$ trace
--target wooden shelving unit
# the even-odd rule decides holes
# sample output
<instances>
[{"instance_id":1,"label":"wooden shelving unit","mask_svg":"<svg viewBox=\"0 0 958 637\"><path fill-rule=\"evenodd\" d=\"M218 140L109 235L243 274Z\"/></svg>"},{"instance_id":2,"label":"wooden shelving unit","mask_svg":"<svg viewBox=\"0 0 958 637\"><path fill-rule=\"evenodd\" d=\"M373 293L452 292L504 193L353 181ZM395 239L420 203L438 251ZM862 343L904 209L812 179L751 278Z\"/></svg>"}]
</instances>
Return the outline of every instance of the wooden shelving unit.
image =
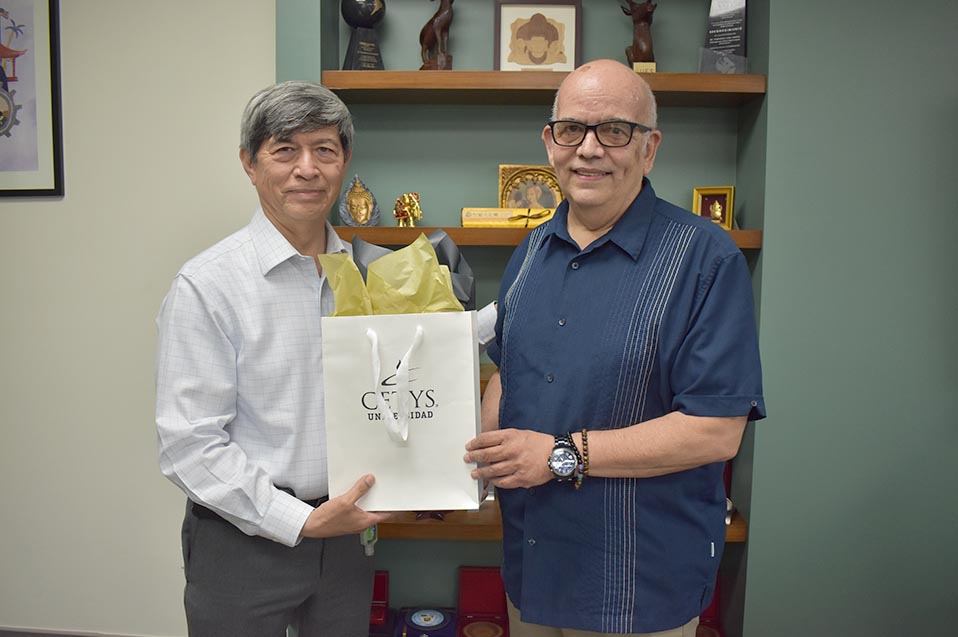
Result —
<instances>
[{"instance_id":1,"label":"wooden shelving unit","mask_svg":"<svg viewBox=\"0 0 958 637\"><path fill-rule=\"evenodd\" d=\"M327 70L322 73L322 83L349 103L379 103L384 102L466 104L550 104L560 83L568 73L529 71L516 72L502 71L351 71ZM742 74L732 75L685 73L654 73L643 75L655 93L658 104L665 106L705 106L720 107L737 106L764 95L767 89L766 75Z\"/></svg>"},{"instance_id":2,"label":"wooden shelving unit","mask_svg":"<svg viewBox=\"0 0 958 637\"><path fill-rule=\"evenodd\" d=\"M350 241L355 236L359 236L362 240L378 245L407 245L415 240L421 233L428 234L437 229L436 227L413 227L415 228L380 226L357 227L347 226L336 226L335 229L343 240ZM444 227L443 229L458 246L517 246L530 230L523 228L476 228ZM762 230L732 230L730 234L740 249L760 249L762 245Z\"/></svg>"},{"instance_id":3,"label":"wooden shelving unit","mask_svg":"<svg viewBox=\"0 0 958 637\"><path fill-rule=\"evenodd\" d=\"M500 510L497 501L487 501L482 503L478 511L454 511L443 514L443 521L427 517L417 521L415 513L400 513L396 521L379 524L379 538L384 539L406 539L468 541L500 541L502 537ZM745 542L748 534L747 523L736 511L733 516L731 525L727 527L726 542L731 543Z\"/></svg>"}]
</instances>

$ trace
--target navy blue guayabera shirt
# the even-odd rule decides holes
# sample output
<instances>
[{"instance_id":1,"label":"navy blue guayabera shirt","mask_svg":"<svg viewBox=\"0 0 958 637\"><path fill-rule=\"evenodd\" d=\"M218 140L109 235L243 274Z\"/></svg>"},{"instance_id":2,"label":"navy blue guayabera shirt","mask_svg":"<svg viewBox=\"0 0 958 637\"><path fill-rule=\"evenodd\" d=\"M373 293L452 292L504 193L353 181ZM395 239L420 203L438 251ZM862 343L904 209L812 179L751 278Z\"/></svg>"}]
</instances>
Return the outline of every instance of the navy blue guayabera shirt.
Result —
<instances>
[{"instance_id":1,"label":"navy blue guayabera shirt","mask_svg":"<svg viewBox=\"0 0 958 637\"><path fill-rule=\"evenodd\" d=\"M698 416L765 416L750 277L745 259L726 231L712 222L657 198L647 179L639 195L612 230L581 251L567 231L568 202L562 202L551 221L533 230L509 261L501 286L496 340L488 352L500 368L503 390L499 427L531 429L553 434L570 431L621 428L675 411ZM723 462L649 479L586 478L581 489L553 481L536 488L498 490L503 516L503 577L509 597L527 622L608 633L643 633L675 628L698 616L710 602L725 536L725 494L722 480Z\"/></svg>"}]
</instances>

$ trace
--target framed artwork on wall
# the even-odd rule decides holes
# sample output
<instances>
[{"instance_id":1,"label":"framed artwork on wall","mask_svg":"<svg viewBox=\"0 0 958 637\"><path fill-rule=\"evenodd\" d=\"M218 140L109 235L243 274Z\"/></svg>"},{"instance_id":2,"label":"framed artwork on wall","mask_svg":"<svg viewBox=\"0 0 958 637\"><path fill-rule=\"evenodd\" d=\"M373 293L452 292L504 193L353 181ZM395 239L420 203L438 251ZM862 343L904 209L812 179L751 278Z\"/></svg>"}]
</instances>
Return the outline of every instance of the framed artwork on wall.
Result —
<instances>
[{"instance_id":1,"label":"framed artwork on wall","mask_svg":"<svg viewBox=\"0 0 958 637\"><path fill-rule=\"evenodd\" d=\"M556 71L572 71L581 60L581 0L496 0L495 21L494 69L506 71L531 70Z\"/></svg>"},{"instance_id":2,"label":"framed artwork on wall","mask_svg":"<svg viewBox=\"0 0 958 637\"><path fill-rule=\"evenodd\" d=\"M5 37L0 42L0 196L63 196L63 174L59 53L58 0L8 0L0 11L0 31Z\"/></svg>"}]
</instances>

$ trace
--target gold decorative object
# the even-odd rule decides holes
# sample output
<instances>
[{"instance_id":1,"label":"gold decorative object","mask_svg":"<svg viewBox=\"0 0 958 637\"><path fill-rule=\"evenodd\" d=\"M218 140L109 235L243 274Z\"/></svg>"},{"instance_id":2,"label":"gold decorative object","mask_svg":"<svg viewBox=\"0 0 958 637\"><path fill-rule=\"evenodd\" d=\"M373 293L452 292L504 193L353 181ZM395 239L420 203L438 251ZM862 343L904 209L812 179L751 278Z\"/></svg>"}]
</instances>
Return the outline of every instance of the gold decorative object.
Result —
<instances>
[{"instance_id":1,"label":"gold decorative object","mask_svg":"<svg viewBox=\"0 0 958 637\"><path fill-rule=\"evenodd\" d=\"M498 199L500 208L545 209L555 209L562 200L563 196L552 166L508 165L499 165L499 176Z\"/></svg>"},{"instance_id":2,"label":"gold decorative object","mask_svg":"<svg viewBox=\"0 0 958 637\"><path fill-rule=\"evenodd\" d=\"M734 186L724 186L722 187L712 187L694 188L692 211L696 214L705 217L728 230L733 230Z\"/></svg>"},{"instance_id":3,"label":"gold decorative object","mask_svg":"<svg viewBox=\"0 0 958 637\"><path fill-rule=\"evenodd\" d=\"M422 210L420 204L420 197L418 193L413 192L400 195L397 199L394 208L394 216L397 221L397 226L402 227L415 227L416 221L422 219Z\"/></svg>"},{"instance_id":4,"label":"gold decorative object","mask_svg":"<svg viewBox=\"0 0 958 637\"><path fill-rule=\"evenodd\" d=\"M344 225L353 226L374 226L379 224L380 210L374 196L360 179L358 175L356 175L345 195L341 199L339 205L340 220Z\"/></svg>"},{"instance_id":5,"label":"gold decorative object","mask_svg":"<svg viewBox=\"0 0 958 637\"><path fill-rule=\"evenodd\" d=\"M554 216L554 209L542 208L461 208L462 227L496 227L531 228L543 224Z\"/></svg>"}]
</instances>

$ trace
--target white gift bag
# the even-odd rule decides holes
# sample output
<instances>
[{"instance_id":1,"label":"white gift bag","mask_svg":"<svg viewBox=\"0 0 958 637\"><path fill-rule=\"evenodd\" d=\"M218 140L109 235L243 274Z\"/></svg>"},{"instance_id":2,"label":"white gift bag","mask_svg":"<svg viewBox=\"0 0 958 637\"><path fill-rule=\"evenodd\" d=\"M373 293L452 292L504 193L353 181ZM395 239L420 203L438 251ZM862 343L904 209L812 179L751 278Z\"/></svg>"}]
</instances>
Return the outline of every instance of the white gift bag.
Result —
<instances>
[{"instance_id":1,"label":"white gift bag","mask_svg":"<svg viewBox=\"0 0 958 637\"><path fill-rule=\"evenodd\" d=\"M480 429L479 360L475 311L414 314L331 317L322 318L323 361L330 498L344 494L365 472L376 475L376 484L357 504L369 511L473 510L479 507L481 485L469 475L476 465L464 463L465 445Z\"/></svg>"}]
</instances>

